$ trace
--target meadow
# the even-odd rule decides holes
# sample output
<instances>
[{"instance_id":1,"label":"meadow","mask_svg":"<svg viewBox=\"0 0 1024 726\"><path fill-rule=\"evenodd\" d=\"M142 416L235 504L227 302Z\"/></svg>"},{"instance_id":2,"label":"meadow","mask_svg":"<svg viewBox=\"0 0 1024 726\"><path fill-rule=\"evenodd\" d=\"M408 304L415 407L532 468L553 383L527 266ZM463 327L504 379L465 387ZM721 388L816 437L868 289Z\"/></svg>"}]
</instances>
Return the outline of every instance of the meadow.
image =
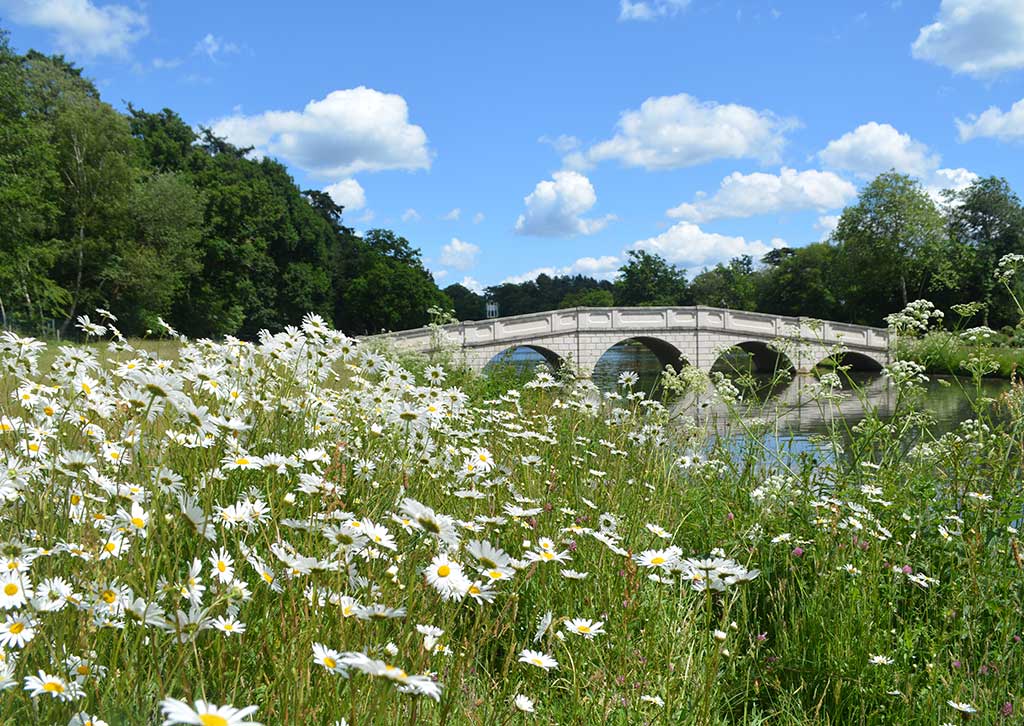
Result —
<instances>
[{"instance_id":1,"label":"meadow","mask_svg":"<svg viewBox=\"0 0 1024 726\"><path fill-rule=\"evenodd\" d=\"M868 416L851 429L837 427L811 450L785 457L764 444L775 423L750 414L740 382L687 370L666 377L664 400L651 400L625 373L616 392L603 393L567 372L473 376L451 355L426 361L365 349L312 314L298 327L251 342L188 340L169 330L167 346L149 349L121 338L112 319L79 322L91 345L48 346L8 332L0 336L0 587L0 723L9 724L465 724L869 724L1018 723L1024 704L1024 559L1020 543L1024 386L1015 385L997 400L977 398L975 418L942 437L932 436L920 403L921 365L901 360L884 371L899 394L893 417ZM710 395L729 405L734 439L700 426L671 400L705 401ZM854 395L839 369L819 375L819 405Z\"/></svg>"}]
</instances>

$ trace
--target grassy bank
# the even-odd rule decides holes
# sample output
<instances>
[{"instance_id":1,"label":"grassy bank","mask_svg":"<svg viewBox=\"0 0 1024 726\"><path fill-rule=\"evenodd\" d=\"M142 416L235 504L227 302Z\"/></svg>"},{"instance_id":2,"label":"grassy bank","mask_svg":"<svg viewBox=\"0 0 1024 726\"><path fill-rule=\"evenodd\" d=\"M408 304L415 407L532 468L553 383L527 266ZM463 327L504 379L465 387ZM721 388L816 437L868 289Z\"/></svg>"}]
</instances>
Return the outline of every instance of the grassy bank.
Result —
<instances>
[{"instance_id":1,"label":"grassy bank","mask_svg":"<svg viewBox=\"0 0 1024 726\"><path fill-rule=\"evenodd\" d=\"M897 354L900 359L914 361L924 366L927 373L964 376L971 375L972 370L983 369L986 376L1010 378L1024 371L1024 347L1020 347L1012 338L996 333L976 333L973 340L965 339L964 334L944 331L932 331L921 337L914 338L906 337L897 340Z\"/></svg>"},{"instance_id":2,"label":"grassy bank","mask_svg":"<svg viewBox=\"0 0 1024 726\"><path fill-rule=\"evenodd\" d=\"M158 722L165 712L207 723L491 724L933 724L959 721L975 710L980 723L1013 723L1022 711L1024 564L1016 525L1024 504L1020 481L1024 435L1024 389L1015 387L997 403L979 402L978 419L939 439L930 437L918 407L920 371L908 362L891 367L899 401L891 421L872 418L821 441L816 455L783 460L760 444L771 424L734 405L733 429L749 434L738 447L623 386L614 396L597 396L588 382L538 376L483 379L430 364L398 365L309 320L301 332L249 344L182 343L171 366L160 368L128 349L107 362L104 346L92 346L35 375L25 363L43 351L11 341L0 348L0 494L6 573L0 586L0 723L67 723L80 711L113 724ZM672 392L706 385L697 372L685 368ZM259 708L248 718L213 713L210 704ZM841 394L825 374L818 397L822 407ZM993 404L1003 408L999 426L988 419ZM734 402L731 386L719 382L719 396ZM142 365L125 368L126 353Z\"/></svg>"}]
</instances>

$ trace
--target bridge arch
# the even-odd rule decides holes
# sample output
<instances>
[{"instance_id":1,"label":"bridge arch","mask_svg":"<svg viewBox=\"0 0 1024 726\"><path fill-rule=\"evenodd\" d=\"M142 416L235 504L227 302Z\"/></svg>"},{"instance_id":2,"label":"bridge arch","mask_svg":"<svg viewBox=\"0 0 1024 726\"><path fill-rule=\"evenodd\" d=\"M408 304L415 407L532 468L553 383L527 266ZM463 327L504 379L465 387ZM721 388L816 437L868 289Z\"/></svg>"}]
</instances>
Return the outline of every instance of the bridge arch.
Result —
<instances>
[{"instance_id":1,"label":"bridge arch","mask_svg":"<svg viewBox=\"0 0 1024 726\"><path fill-rule=\"evenodd\" d=\"M677 372L690 363L676 346L669 342L657 337L643 336L632 336L621 340L606 348L597 359L598 365L610 351L619 346L630 343L638 343L657 359L659 366L659 370L663 370L666 366L670 366Z\"/></svg>"},{"instance_id":2,"label":"bridge arch","mask_svg":"<svg viewBox=\"0 0 1024 726\"><path fill-rule=\"evenodd\" d=\"M720 370L724 372L755 373L773 373L780 370L784 370L790 373L796 372L797 368L787 355L770 344L762 341L747 340L735 343L731 346L719 352L711 366L711 370Z\"/></svg>"},{"instance_id":3,"label":"bridge arch","mask_svg":"<svg viewBox=\"0 0 1024 726\"><path fill-rule=\"evenodd\" d=\"M837 354L827 356L816 363L815 368L835 368L849 366L849 371L862 372L882 372L883 364L869 354L852 351L842 351Z\"/></svg>"},{"instance_id":4,"label":"bridge arch","mask_svg":"<svg viewBox=\"0 0 1024 726\"><path fill-rule=\"evenodd\" d=\"M536 344L517 344L505 348L494 355L483 365L483 369L485 370L503 362L512 362L516 351L521 350L531 351L540 356L543 361L556 371L560 369L565 363L564 358L554 351L549 348Z\"/></svg>"}]
</instances>

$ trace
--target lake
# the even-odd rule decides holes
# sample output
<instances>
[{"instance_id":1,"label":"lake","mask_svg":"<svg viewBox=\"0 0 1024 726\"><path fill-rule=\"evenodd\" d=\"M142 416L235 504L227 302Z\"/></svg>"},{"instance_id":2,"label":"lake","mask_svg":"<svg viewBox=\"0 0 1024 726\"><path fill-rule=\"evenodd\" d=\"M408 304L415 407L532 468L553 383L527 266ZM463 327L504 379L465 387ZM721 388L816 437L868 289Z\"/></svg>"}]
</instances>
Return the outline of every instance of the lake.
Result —
<instances>
[{"instance_id":1,"label":"lake","mask_svg":"<svg viewBox=\"0 0 1024 726\"><path fill-rule=\"evenodd\" d=\"M786 437L802 440L814 434L827 433L833 424L852 426L865 416L865 407L872 407L883 418L891 417L896 401L895 390L880 374L854 373L850 376L860 391L858 396L851 390L844 391L848 396L837 404L827 405L812 399L812 387L818 387L816 376L798 374L785 384L769 387L770 376L757 374L753 377L763 385L747 395L749 414L778 421L778 432ZM617 381L622 371L634 371L641 377L634 389L657 394L657 382L661 367L656 357L640 344L620 344L609 349L595 367L593 378L598 387L605 391L620 390ZM968 380L944 376L932 376L925 386L924 406L934 417L932 433L938 435L953 429L962 421L974 417L970 401L976 394ZM543 357L528 348L517 348L509 358L514 364L526 368L545 363ZM725 410L718 402L699 413L702 420L710 418L724 434ZM982 385L981 396L996 397L1009 387L1009 382L1001 379L986 379Z\"/></svg>"}]
</instances>

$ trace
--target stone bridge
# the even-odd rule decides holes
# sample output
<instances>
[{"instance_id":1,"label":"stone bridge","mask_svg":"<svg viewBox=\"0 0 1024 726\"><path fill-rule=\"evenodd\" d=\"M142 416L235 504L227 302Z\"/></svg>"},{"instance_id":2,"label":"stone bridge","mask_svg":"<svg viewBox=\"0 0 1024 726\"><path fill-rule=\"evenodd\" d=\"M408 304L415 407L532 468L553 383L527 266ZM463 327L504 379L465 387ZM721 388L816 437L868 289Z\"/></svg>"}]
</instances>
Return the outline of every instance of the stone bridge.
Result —
<instances>
[{"instance_id":1,"label":"stone bridge","mask_svg":"<svg viewBox=\"0 0 1024 726\"><path fill-rule=\"evenodd\" d=\"M849 366L856 370L877 370L890 361L889 335L886 329L836 322L699 306L685 307L574 308L446 325L439 329L423 328L385 334L371 338L388 339L397 351L429 353L440 346L460 348L466 364L477 372L507 351L522 347L536 351L556 368L568 363L585 376L591 375L598 360L615 344L635 340L648 348L662 364L679 368L688 363L708 372L729 349L739 349L749 354L755 370L770 371L781 365L805 373L827 359Z\"/></svg>"}]
</instances>

